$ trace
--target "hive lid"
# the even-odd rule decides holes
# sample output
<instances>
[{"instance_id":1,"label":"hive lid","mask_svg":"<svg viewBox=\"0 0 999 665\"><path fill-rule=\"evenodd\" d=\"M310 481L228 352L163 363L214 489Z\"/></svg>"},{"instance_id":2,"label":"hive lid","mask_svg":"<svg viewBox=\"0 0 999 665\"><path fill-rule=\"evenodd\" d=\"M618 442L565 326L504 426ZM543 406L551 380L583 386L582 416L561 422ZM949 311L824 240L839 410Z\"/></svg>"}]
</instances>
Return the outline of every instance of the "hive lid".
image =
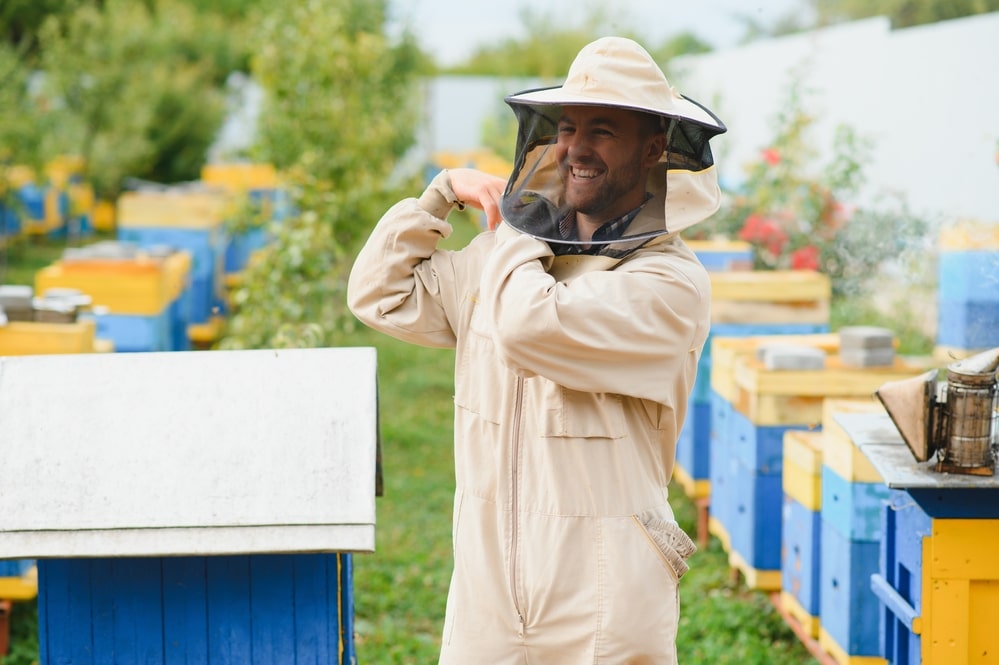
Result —
<instances>
[{"instance_id":1,"label":"hive lid","mask_svg":"<svg viewBox=\"0 0 999 665\"><path fill-rule=\"evenodd\" d=\"M30 356L0 359L0 461L0 558L227 554L374 550L377 414L375 350L368 348L316 349Z\"/></svg>"}]
</instances>

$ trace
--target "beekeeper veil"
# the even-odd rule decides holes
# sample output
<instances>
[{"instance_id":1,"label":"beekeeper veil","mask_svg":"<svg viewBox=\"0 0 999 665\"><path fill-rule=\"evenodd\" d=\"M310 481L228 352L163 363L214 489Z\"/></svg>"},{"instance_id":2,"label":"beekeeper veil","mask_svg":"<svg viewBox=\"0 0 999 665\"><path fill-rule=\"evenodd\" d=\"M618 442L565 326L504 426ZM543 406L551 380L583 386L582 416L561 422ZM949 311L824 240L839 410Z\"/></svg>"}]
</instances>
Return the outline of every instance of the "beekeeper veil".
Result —
<instances>
[{"instance_id":1,"label":"beekeeper veil","mask_svg":"<svg viewBox=\"0 0 999 665\"><path fill-rule=\"evenodd\" d=\"M719 208L720 194L709 141L711 137L726 131L724 124L708 109L676 92L651 56L635 41L617 37L605 37L585 46L574 60L563 85L521 92L505 98L517 117L519 126L514 168L500 205L505 222L522 232L548 242L558 255L581 243L566 235L565 223L573 212L565 205L564 186L560 178L556 155L557 129L565 105L605 106L623 108L660 116L660 127L667 137L666 149L659 163L650 171L646 189L651 195L637 223L630 221L621 235L601 240L598 233L588 243L594 253L620 257L657 237L677 232L709 217Z\"/></svg>"}]
</instances>

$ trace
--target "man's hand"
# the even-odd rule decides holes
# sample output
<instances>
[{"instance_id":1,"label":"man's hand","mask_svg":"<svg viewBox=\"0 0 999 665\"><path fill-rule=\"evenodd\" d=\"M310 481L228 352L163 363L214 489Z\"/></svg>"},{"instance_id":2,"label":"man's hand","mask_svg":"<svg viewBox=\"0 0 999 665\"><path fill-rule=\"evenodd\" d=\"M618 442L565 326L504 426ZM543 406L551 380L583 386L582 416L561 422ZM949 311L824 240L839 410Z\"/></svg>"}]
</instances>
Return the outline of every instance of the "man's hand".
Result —
<instances>
[{"instance_id":1,"label":"man's hand","mask_svg":"<svg viewBox=\"0 0 999 665\"><path fill-rule=\"evenodd\" d=\"M494 230L498 227L502 220L499 206L506 184L504 179L474 169L464 168L448 169L448 174L453 192L461 203L481 210L485 213L488 230Z\"/></svg>"}]
</instances>

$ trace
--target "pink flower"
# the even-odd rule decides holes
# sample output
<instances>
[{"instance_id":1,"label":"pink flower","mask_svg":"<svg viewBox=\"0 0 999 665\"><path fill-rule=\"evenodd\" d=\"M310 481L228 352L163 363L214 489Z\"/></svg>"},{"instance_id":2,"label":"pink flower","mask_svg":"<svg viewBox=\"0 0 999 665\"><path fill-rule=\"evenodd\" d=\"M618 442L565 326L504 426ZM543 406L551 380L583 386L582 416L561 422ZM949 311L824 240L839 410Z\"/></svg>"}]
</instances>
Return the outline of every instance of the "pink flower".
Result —
<instances>
[{"instance_id":1,"label":"pink flower","mask_svg":"<svg viewBox=\"0 0 999 665\"><path fill-rule=\"evenodd\" d=\"M774 148L766 148L761 151L761 155L764 161L771 166L775 166L781 162L781 158L780 152Z\"/></svg>"},{"instance_id":2,"label":"pink flower","mask_svg":"<svg viewBox=\"0 0 999 665\"><path fill-rule=\"evenodd\" d=\"M793 251L790 256L790 260L791 268L797 270L810 270L817 271L819 268L819 249L813 245L807 245Z\"/></svg>"}]
</instances>

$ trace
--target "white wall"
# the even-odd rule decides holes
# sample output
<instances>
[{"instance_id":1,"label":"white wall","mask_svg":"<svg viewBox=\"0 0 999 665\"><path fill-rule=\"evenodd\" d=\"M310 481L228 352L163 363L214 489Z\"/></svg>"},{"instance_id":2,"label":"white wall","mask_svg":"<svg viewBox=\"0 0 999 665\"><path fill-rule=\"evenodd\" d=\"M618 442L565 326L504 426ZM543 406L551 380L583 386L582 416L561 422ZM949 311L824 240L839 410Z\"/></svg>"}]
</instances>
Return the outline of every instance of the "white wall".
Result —
<instances>
[{"instance_id":1,"label":"white wall","mask_svg":"<svg viewBox=\"0 0 999 665\"><path fill-rule=\"evenodd\" d=\"M744 163L755 158L776 133L774 118L786 96L793 71L801 71L807 93L803 107L816 116L812 136L818 149L817 165L829 162L835 127L845 123L874 144L870 162L863 171L867 177L866 200L875 200L886 192L900 193L915 212L947 220L969 218L999 223L999 73L999 12L919 27L892 31L888 19L876 18L703 55L686 57L671 63L672 83L683 93L713 108L728 126L730 132L713 140L722 176L730 182L742 180Z\"/></svg>"}]
</instances>

